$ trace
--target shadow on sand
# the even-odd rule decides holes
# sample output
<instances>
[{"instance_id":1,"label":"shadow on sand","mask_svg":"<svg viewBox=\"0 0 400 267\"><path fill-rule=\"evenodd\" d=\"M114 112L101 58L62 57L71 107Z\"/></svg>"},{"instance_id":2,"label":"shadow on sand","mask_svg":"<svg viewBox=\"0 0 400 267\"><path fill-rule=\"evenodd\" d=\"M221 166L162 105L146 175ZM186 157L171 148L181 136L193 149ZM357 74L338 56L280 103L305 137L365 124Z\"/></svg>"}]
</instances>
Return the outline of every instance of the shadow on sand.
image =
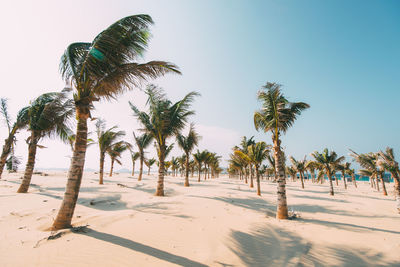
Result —
<instances>
[{"instance_id":1,"label":"shadow on sand","mask_svg":"<svg viewBox=\"0 0 400 267\"><path fill-rule=\"evenodd\" d=\"M245 266L250 266L254 267L259 266L346 266L350 267L357 266L399 266L400 262L385 262L382 254L374 252L369 249L355 249L344 245L339 247L335 247L316 245L306 241L299 236L270 225L271 226L261 226L255 228L249 233L238 231L232 231L228 242L228 246L241 260Z\"/></svg>"},{"instance_id":2,"label":"shadow on sand","mask_svg":"<svg viewBox=\"0 0 400 267\"><path fill-rule=\"evenodd\" d=\"M142 253L159 259L164 261L182 266L204 267L208 266L198 262L194 261L182 256L175 255L165 251L149 246L140 243L121 237L101 232L88 228L89 231L85 233L76 233L84 235L116 245L130 249L134 251Z\"/></svg>"}]
</instances>

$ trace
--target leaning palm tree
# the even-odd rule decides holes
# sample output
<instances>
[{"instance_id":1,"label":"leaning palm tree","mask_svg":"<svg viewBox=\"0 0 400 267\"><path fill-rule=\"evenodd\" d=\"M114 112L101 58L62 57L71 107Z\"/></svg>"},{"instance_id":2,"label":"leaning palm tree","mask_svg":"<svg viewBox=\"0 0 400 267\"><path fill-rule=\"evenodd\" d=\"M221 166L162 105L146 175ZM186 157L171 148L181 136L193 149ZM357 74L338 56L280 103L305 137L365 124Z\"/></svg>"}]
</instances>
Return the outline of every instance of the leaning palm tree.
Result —
<instances>
[{"instance_id":1,"label":"leaning palm tree","mask_svg":"<svg viewBox=\"0 0 400 267\"><path fill-rule=\"evenodd\" d=\"M303 160L296 160L295 158L291 157L290 156L291 163L292 161L293 166L299 174L301 182L302 187L304 190L304 173L306 170L306 165L307 161L305 156Z\"/></svg>"},{"instance_id":2,"label":"leaning palm tree","mask_svg":"<svg viewBox=\"0 0 400 267\"><path fill-rule=\"evenodd\" d=\"M129 101L129 103L135 115L143 126L143 131L153 136L157 144L157 152L159 160L159 171L157 188L156 192L156 196L164 196L164 163L166 155L167 145L167 140L172 137L178 135L186 125L189 116L195 114L194 110L190 110L191 104L196 96L200 95L198 93L194 92L189 93L181 100L175 103L173 103L167 98L162 89L150 84L145 91L148 96L147 104L149 108L149 112L148 113L141 111Z\"/></svg>"},{"instance_id":3,"label":"leaning palm tree","mask_svg":"<svg viewBox=\"0 0 400 267\"><path fill-rule=\"evenodd\" d=\"M179 133L176 139L178 142L178 146L182 149L186 156L185 161L185 182L184 186L189 186L189 165L190 155L192 152L195 146L198 146L200 138L200 135L195 131L193 123L190 124L189 132L186 136Z\"/></svg>"},{"instance_id":4,"label":"leaning palm tree","mask_svg":"<svg viewBox=\"0 0 400 267\"><path fill-rule=\"evenodd\" d=\"M140 154L139 152L133 152L131 149L131 153L132 167L132 177L134 176L135 168L135 163L138 158L139 160Z\"/></svg>"},{"instance_id":5,"label":"leaning palm tree","mask_svg":"<svg viewBox=\"0 0 400 267\"><path fill-rule=\"evenodd\" d=\"M16 140L15 136L18 130L26 126L27 125L26 116L25 117L27 107L21 109L18 113L16 121L12 124L10 115L8 111L8 107L7 100L1 97L0 102L0 114L3 118L8 130L7 135L9 136L5 140L0 158L0 179L7 160L7 158L11 152L12 155L13 153Z\"/></svg>"},{"instance_id":6,"label":"leaning palm tree","mask_svg":"<svg viewBox=\"0 0 400 267\"><path fill-rule=\"evenodd\" d=\"M90 116L90 111L93 106L93 102L102 99L111 99L123 92L130 89L144 81L158 77L170 72L179 73L177 67L171 63L160 61L155 61L139 64L134 61L142 57L148 45L149 33L149 27L153 22L149 15L134 15L119 20L103 31L90 43L80 42L69 45L61 59L61 73L67 84L73 88L77 119L77 130L74 152L71 162L65 194L61 207L53 224L53 229L60 229L70 227L79 192L85 160L87 132L87 121Z\"/></svg>"},{"instance_id":7,"label":"leaning palm tree","mask_svg":"<svg viewBox=\"0 0 400 267\"><path fill-rule=\"evenodd\" d=\"M111 146L107 151L107 153L110 157L111 161L111 166L109 176L112 177L113 172L114 162L116 162L120 165L122 165L120 159L122 155L122 153L130 148L130 144L124 141L119 141Z\"/></svg>"},{"instance_id":8,"label":"leaning palm tree","mask_svg":"<svg viewBox=\"0 0 400 267\"><path fill-rule=\"evenodd\" d=\"M140 160L140 164L139 171L138 181L140 181L142 180L143 170L143 166L145 158L145 151L144 151L150 144L153 138L153 136L147 133L143 133L142 135L138 136L137 137L133 131L134 138L138 149L138 151Z\"/></svg>"},{"instance_id":9,"label":"leaning palm tree","mask_svg":"<svg viewBox=\"0 0 400 267\"><path fill-rule=\"evenodd\" d=\"M344 156L338 157L337 153L333 151L329 152L330 151L326 148L325 148L322 153L320 153L316 151L315 152L311 154L313 156L319 167L318 179L323 179L324 175L327 175L330 183L330 195L334 196L334 191L332 179L333 175L335 174L339 164L344 160Z\"/></svg>"},{"instance_id":10,"label":"leaning palm tree","mask_svg":"<svg viewBox=\"0 0 400 267\"><path fill-rule=\"evenodd\" d=\"M25 193L28 191L35 163L37 147L43 147L38 144L41 139L45 137L58 137L63 141L67 143L67 138L70 131L68 123L69 119L74 114L73 101L67 98L65 92L59 93L47 93L40 96L33 101L32 101L25 114L27 123L27 128L30 133L30 137L27 139L28 147L28 158L22 183L21 184L17 192L20 193Z\"/></svg>"},{"instance_id":11,"label":"leaning palm tree","mask_svg":"<svg viewBox=\"0 0 400 267\"><path fill-rule=\"evenodd\" d=\"M105 124L103 120L99 119L98 119L96 123L96 131L98 139L99 150L100 156L99 154L100 159L99 164L100 164L99 169L99 183L100 185L104 184L103 180L104 172L104 166L105 156L107 152L108 151L116 144L118 143L120 138L126 135L124 131L116 131L117 126L114 126L108 129L105 129Z\"/></svg>"},{"instance_id":12,"label":"leaning palm tree","mask_svg":"<svg viewBox=\"0 0 400 267\"><path fill-rule=\"evenodd\" d=\"M293 124L302 111L310 107L309 105L303 102L289 102L281 92L281 85L274 83L268 82L258 93L258 99L262 102L262 106L261 110L255 112L254 117L254 123L257 130L261 130L272 133L272 137L274 152L275 166L276 173L278 177L277 200L277 213L276 217L279 219L288 219L288 213L285 183L285 177L284 156L281 147L280 135L285 133Z\"/></svg>"},{"instance_id":13,"label":"leaning palm tree","mask_svg":"<svg viewBox=\"0 0 400 267\"><path fill-rule=\"evenodd\" d=\"M395 184L394 188L398 211L400 214L400 171L399 164L395 159L393 148L387 147L385 151L386 152L381 151L379 152L380 160L378 163L381 167L390 172L391 175L394 180Z\"/></svg>"}]
</instances>

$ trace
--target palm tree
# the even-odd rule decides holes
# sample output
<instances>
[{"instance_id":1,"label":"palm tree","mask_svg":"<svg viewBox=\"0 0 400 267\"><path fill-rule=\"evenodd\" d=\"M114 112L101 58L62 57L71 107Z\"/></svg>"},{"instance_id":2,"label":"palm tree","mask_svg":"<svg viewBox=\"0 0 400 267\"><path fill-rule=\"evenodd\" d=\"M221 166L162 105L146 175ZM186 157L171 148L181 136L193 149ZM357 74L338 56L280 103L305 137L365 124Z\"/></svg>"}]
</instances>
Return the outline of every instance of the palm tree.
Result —
<instances>
[{"instance_id":1,"label":"palm tree","mask_svg":"<svg viewBox=\"0 0 400 267\"><path fill-rule=\"evenodd\" d=\"M131 103L129 103L135 115L143 126L143 131L149 134L151 134L156 141L157 145L157 152L159 160L159 170L158 183L156 192L156 196L164 196L164 163L166 155L167 143L168 138L178 135L186 125L189 116L195 114L194 110L190 110L190 106L194 99L194 97L199 95L198 93L194 92L189 93L181 100L175 103L173 103L167 98L162 89L150 84L146 89L146 93L148 96L147 104L149 108L149 113L143 112Z\"/></svg>"},{"instance_id":2,"label":"palm tree","mask_svg":"<svg viewBox=\"0 0 400 267\"><path fill-rule=\"evenodd\" d=\"M197 151L194 155L193 153L193 157L198 166L198 182L200 182L201 174L202 167L206 160L208 155L208 151L206 150L201 151L201 153L198 149Z\"/></svg>"},{"instance_id":3,"label":"palm tree","mask_svg":"<svg viewBox=\"0 0 400 267\"><path fill-rule=\"evenodd\" d=\"M286 167L286 171L290 176L292 179L292 181L295 181L295 178L297 178L297 168L296 170L295 166L291 166L289 167L290 166Z\"/></svg>"},{"instance_id":4,"label":"palm tree","mask_svg":"<svg viewBox=\"0 0 400 267\"><path fill-rule=\"evenodd\" d=\"M130 144L124 141L119 141L111 146L107 151L107 153L110 157L111 161L111 167L109 175L111 178L113 173L114 162L116 162L120 165L122 165L122 164L119 158L122 156L122 153L130 148Z\"/></svg>"},{"instance_id":5,"label":"palm tree","mask_svg":"<svg viewBox=\"0 0 400 267\"><path fill-rule=\"evenodd\" d=\"M152 158L153 159L149 159L145 161L145 163L148 168L148 175L150 175L151 166L156 162L156 159Z\"/></svg>"},{"instance_id":6,"label":"palm tree","mask_svg":"<svg viewBox=\"0 0 400 267\"><path fill-rule=\"evenodd\" d=\"M315 181L315 173L317 169L317 163L314 161L310 160L306 162L306 166L305 166L308 171L310 171L311 175L312 182L314 183Z\"/></svg>"},{"instance_id":7,"label":"palm tree","mask_svg":"<svg viewBox=\"0 0 400 267\"><path fill-rule=\"evenodd\" d=\"M7 158L11 152L13 155L13 153L16 140L15 136L18 130L26 126L27 125L26 116L25 117L27 107L21 109L18 113L16 121L12 125L11 121L11 117L8 111L8 107L7 100L1 97L0 102L0 113L4 120L8 130L8 136L5 140L0 158L0 179L7 160Z\"/></svg>"},{"instance_id":8,"label":"palm tree","mask_svg":"<svg viewBox=\"0 0 400 267\"><path fill-rule=\"evenodd\" d=\"M285 133L293 124L302 111L310 107L308 104L301 102L289 102L284 96L281 91L281 85L274 83L268 82L258 93L258 99L262 102L262 106L261 110L255 112L254 117L254 122L256 130L262 129L265 132L271 132L273 144L276 174L278 175L277 204L277 219L288 219L288 213L285 184L285 177L284 156L281 147L280 135Z\"/></svg>"},{"instance_id":9,"label":"palm tree","mask_svg":"<svg viewBox=\"0 0 400 267\"><path fill-rule=\"evenodd\" d=\"M64 198L57 216L53 224L53 229L63 229L71 226L71 222L79 192L85 160L87 132L87 120L90 116L90 111L93 106L93 102L102 99L113 99L119 94L138 85L142 82L162 76L167 73L179 73L177 67L171 63L160 61L153 61L143 64L139 64L133 61L143 56L148 44L149 35L149 27L153 22L149 15L134 15L119 20L103 31L90 43L79 42L70 44L61 59L61 73L67 84L74 89L74 96L77 118L77 130L75 147L72 159Z\"/></svg>"},{"instance_id":10,"label":"palm tree","mask_svg":"<svg viewBox=\"0 0 400 267\"><path fill-rule=\"evenodd\" d=\"M334 196L334 192L332 178L334 174L335 174L339 164L344 160L344 156L338 157L336 152L332 151L331 152L326 148L325 148L322 153L315 151L312 155L317 163L319 167L318 169L319 169L318 179L323 179L324 175L327 175L330 183L330 195Z\"/></svg>"},{"instance_id":11,"label":"palm tree","mask_svg":"<svg viewBox=\"0 0 400 267\"><path fill-rule=\"evenodd\" d=\"M341 172L344 183L344 188L347 189L347 183L345 175L350 169L350 167L351 163L347 162L345 162L343 163L338 165L338 170Z\"/></svg>"},{"instance_id":12,"label":"palm tree","mask_svg":"<svg viewBox=\"0 0 400 267\"><path fill-rule=\"evenodd\" d=\"M298 160L294 159L296 158L290 157L291 163L292 161L293 166L299 174L301 182L302 187L304 190L304 173L306 170L306 165L307 161L305 156L303 160L296 161Z\"/></svg>"},{"instance_id":13,"label":"palm tree","mask_svg":"<svg viewBox=\"0 0 400 267\"><path fill-rule=\"evenodd\" d=\"M355 188L357 188L357 186L355 174L355 170L354 169L350 169L350 168L346 170L346 174L350 176L351 176L353 184L354 184Z\"/></svg>"},{"instance_id":14,"label":"palm tree","mask_svg":"<svg viewBox=\"0 0 400 267\"><path fill-rule=\"evenodd\" d=\"M70 132L68 125L68 121L73 114L74 114L73 101L67 98L65 92L57 93L53 92L44 94L35 99L25 111L25 120L28 122L27 127L31 134L27 140L28 146L28 159L25 170L23 180L17 192L20 193L25 193L28 191L35 163L36 153L37 147L43 147L37 144L43 137L59 137L62 141L67 142L68 133Z\"/></svg>"},{"instance_id":15,"label":"palm tree","mask_svg":"<svg viewBox=\"0 0 400 267\"><path fill-rule=\"evenodd\" d=\"M132 177L134 177L135 168L135 164L136 160L140 157L140 153L139 152L135 152L131 151L132 167Z\"/></svg>"},{"instance_id":16,"label":"palm tree","mask_svg":"<svg viewBox=\"0 0 400 267\"><path fill-rule=\"evenodd\" d=\"M241 151L235 151L235 153L239 155L241 158L245 159L253 165L254 165L256 174L257 188L257 195L261 196L260 183L260 177L259 170L260 166L265 159L266 159L269 152L269 149L268 145L264 142L257 142L257 143L249 145L247 149L247 154L245 154Z\"/></svg>"},{"instance_id":17,"label":"palm tree","mask_svg":"<svg viewBox=\"0 0 400 267\"><path fill-rule=\"evenodd\" d=\"M399 164L395 159L393 148L387 147L385 151L385 152L381 151L380 150L379 155L381 159L378 164L383 167L385 170L389 171L394 180L395 184L394 188L398 211L400 214L400 173Z\"/></svg>"},{"instance_id":18,"label":"palm tree","mask_svg":"<svg viewBox=\"0 0 400 267\"><path fill-rule=\"evenodd\" d=\"M123 131L116 131L117 126L114 126L108 129L105 129L105 124L103 120L99 119L98 119L96 123L96 131L98 139L99 151L100 155L99 178L99 184L101 185L103 184L104 168L105 155L107 151L109 151L113 146L119 142L119 138L125 136L125 132Z\"/></svg>"},{"instance_id":19,"label":"palm tree","mask_svg":"<svg viewBox=\"0 0 400 267\"><path fill-rule=\"evenodd\" d=\"M360 174L364 175L365 176L369 176L372 182L375 177L376 181L376 185L379 192L379 179L381 180L383 192L383 195L387 196L388 195L383 177L384 173L384 169L382 165L378 164L379 160L379 153L375 153L359 154L353 151L353 150L349 150L353 153L350 154L355 160L363 169L359 170Z\"/></svg>"},{"instance_id":20,"label":"palm tree","mask_svg":"<svg viewBox=\"0 0 400 267\"><path fill-rule=\"evenodd\" d=\"M142 180L143 170L143 165L145 158L145 151L144 151L150 144L153 138L153 136L147 133L143 133L142 135L138 136L137 137L133 131L133 133L136 144L138 148L138 152L140 156L140 167L139 172L138 181L141 181Z\"/></svg>"}]
</instances>

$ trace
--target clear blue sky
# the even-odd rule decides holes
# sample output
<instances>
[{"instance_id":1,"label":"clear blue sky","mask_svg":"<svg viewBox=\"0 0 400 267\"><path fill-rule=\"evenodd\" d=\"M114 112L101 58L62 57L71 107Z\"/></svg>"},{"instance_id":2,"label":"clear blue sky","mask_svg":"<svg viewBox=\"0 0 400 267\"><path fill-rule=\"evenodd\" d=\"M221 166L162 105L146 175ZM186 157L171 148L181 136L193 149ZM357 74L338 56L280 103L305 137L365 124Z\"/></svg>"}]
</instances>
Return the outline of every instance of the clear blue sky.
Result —
<instances>
[{"instance_id":1,"label":"clear blue sky","mask_svg":"<svg viewBox=\"0 0 400 267\"><path fill-rule=\"evenodd\" d=\"M203 94L194 105L197 113L193 118L203 136L201 147L217 152L227 158L231 148L244 135L255 135L257 140L270 141L270 135L255 132L251 115L260 107L255 94L267 80L284 84L284 92L291 101L304 101L311 105L284 137L283 144L288 154L300 157L326 147L336 150L340 154L348 154L348 147L360 152L376 151L391 145L400 157L400 114L398 106L400 98L400 1L183 1L70 1L66 2L46 1L21 1L4 4L0 13L2 32L0 74L2 83L0 96L9 98L13 114L31 99L44 92L61 89L63 85L58 70L59 58L68 44L77 41L90 41L102 30L118 19L132 14L145 13L151 15L156 23L152 30L153 36L145 60L157 59L172 61L181 67L183 76L168 76L153 82L163 87L174 101L193 89ZM129 133L139 127L131 116L127 100L143 105L144 95L137 90L123 96L119 102L97 104L97 115L107 118L110 126L117 124ZM38 167L68 167L65 156L70 153L67 146L55 141L44 141L50 147L39 152ZM98 168L97 147L89 148L87 167ZM26 159L27 149L25 143L19 141L17 154ZM122 167L131 167L127 156ZM5 133L3 126L0 135L2 141ZM20 141L27 136L21 133ZM54 153L60 154L60 158L54 157ZM181 154L177 148L175 154Z\"/></svg>"}]
</instances>

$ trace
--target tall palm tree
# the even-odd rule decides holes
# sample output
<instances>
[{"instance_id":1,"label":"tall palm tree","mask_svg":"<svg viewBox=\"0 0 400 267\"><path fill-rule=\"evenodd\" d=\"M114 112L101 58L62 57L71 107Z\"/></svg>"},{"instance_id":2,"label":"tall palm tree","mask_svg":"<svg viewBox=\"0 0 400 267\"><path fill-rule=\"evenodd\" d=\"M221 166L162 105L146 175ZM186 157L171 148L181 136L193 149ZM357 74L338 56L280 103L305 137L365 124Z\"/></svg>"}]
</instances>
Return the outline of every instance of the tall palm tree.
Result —
<instances>
[{"instance_id":1,"label":"tall palm tree","mask_svg":"<svg viewBox=\"0 0 400 267\"><path fill-rule=\"evenodd\" d=\"M11 121L11 117L8 111L8 104L6 99L2 98L0 100L0 114L3 118L8 130L7 135L9 136L5 140L0 158L0 179L4 169L7 159L10 153L13 154L14 148L16 142L16 138L15 136L18 130L26 126L27 125L26 116L25 117L27 106L19 111L15 122L13 124Z\"/></svg>"},{"instance_id":2,"label":"tall palm tree","mask_svg":"<svg viewBox=\"0 0 400 267\"><path fill-rule=\"evenodd\" d=\"M329 152L329 151L326 147L321 154L317 151L311 154L313 156L319 167L318 168L319 170L318 179L323 179L324 175L327 175L330 183L330 195L334 196L334 191L332 179L333 175L335 174L339 164L344 160L344 156L338 157L337 153L333 151Z\"/></svg>"},{"instance_id":3,"label":"tall palm tree","mask_svg":"<svg viewBox=\"0 0 400 267\"><path fill-rule=\"evenodd\" d=\"M189 93L181 100L175 103L173 103L167 98L162 89L150 84L146 89L146 93L148 96L147 104L149 108L149 112L148 113L141 111L129 101L129 103L135 115L143 126L143 131L153 136L157 144L157 152L159 160L159 171L157 188L156 192L156 196L164 196L164 163L166 155L167 145L167 140L171 137L178 135L186 125L189 116L195 114L194 110L190 110L191 104L196 96L200 95L198 93L194 92Z\"/></svg>"},{"instance_id":4,"label":"tall palm tree","mask_svg":"<svg viewBox=\"0 0 400 267\"><path fill-rule=\"evenodd\" d=\"M291 163L292 161L293 166L299 174L301 182L302 187L304 190L304 173L306 170L306 165L307 161L305 156L303 160L296 161L298 160L294 159L296 158L290 157Z\"/></svg>"},{"instance_id":5,"label":"tall palm tree","mask_svg":"<svg viewBox=\"0 0 400 267\"><path fill-rule=\"evenodd\" d=\"M310 108L308 104L301 102L289 102L281 92L281 85L274 83L268 82L258 93L258 100L262 101L262 106L261 110L255 112L254 117L254 122L256 130L261 130L272 133L272 138L274 151L275 167L276 173L278 177L277 200L277 219L288 219L288 213L285 183L285 177L284 156L281 147L280 135L285 133L294 123L294 122L304 109Z\"/></svg>"},{"instance_id":6,"label":"tall palm tree","mask_svg":"<svg viewBox=\"0 0 400 267\"><path fill-rule=\"evenodd\" d=\"M346 173L350 170L350 165L352 164L348 162L344 162L344 163L338 165L338 170L341 172L344 184L344 188L347 189L347 182L345 177Z\"/></svg>"},{"instance_id":7,"label":"tall palm tree","mask_svg":"<svg viewBox=\"0 0 400 267\"><path fill-rule=\"evenodd\" d=\"M156 163L156 159L152 158L147 160L146 159L145 163L148 168L148 175L150 175L151 166L154 165L155 161Z\"/></svg>"},{"instance_id":8,"label":"tall palm tree","mask_svg":"<svg viewBox=\"0 0 400 267\"><path fill-rule=\"evenodd\" d=\"M117 126L114 126L108 129L105 129L105 124L103 120L99 119L98 119L96 123L96 133L97 133L100 157L99 165L99 183L100 185L104 184L103 180L104 172L104 166L105 156L107 152L108 151L116 144L118 143L120 138L126 135L124 131L116 131Z\"/></svg>"},{"instance_id":9,"label":"tall palm tree","mask_svg":"<svg viewBox=\"0 0 400 267\"><path fill-rule=\"evenodd\" d=\"M381 159L378 164L384 168L385 170L389 171L391 175L394 180L395 184L394 188L398 211L400 214L400 173L399 164L395 159L393 148L387 147L385 151L386 152L381 151L380 150L379 155Z\"/></svg>"},{"instance_id":10,"label":"tall palm tree","mask_svg":"<svg viewBox=\"0 0 400 267\"><path fill-rule=\"evenodd\" d=\"M134 62L143 55L148 45L149 33L149 27L153 22L149 15L134 15L119 20L103 31L90 43L79 42L70 44L61 59L61 73L67 84L73 88L77 119L77 132L74 153L72 159L64 198L57 216L53 224L53 229L60 229L70 227L79 192L85 160L87 132L87 120L90 116L90 111L93 106L93 102L102 99L113 99L119 94L138 85L142 82L162 76L167 73L179 73L178 68L171 63L160 61L153 61L141 64Z\"/></svg>"},{"instance_id":11,"label":"tall palm tree","mask_svg":"<svg viewBox=\"0 0 400 267\"><path fill-rule=\"evenodd\" d=\"M129 149L130 149L130 144L124 141L119 141L111 146L107 151L107 153L110 157L111 161L111 166L109 176L112 177L113 172L114 162L116 162L120 165L122 165L121 161L120 160L121 157L123 152Z\"/></svg>"},{"instance_id":12,"label":"tall palm tree","mask_svg":"<svg viewBox=\"0 0 400 267\"><path fill-rule=\"evenodd\" d=\"M140 154L139 152L133 152L131 149L131 153L132 167L132 177L134 177L135 167L135 163L138 158L139 160Z\"/></svg>"},{"instance_id":13,"label":"tall palm tree","mask_svg":"<svg viewBox=\"0 0 400 267\"><path fill-rule=\"evenodd\" d=\"M144 151L150 144L153 139L153 137L151 134L145 133L139 136L136 136L134 132L133 133L136 144L138 148L138 152L140 156L140 167L139 172L138 181L141 181L142 180L143 170L143 165L145 158L145 151Z\"/></svg>"},{"instance_id":14,"label":"tall palm tree","mask_svg":"<svg viewBox=\"0 0 400 267\"><path fill-rule=\"evenodd\" d=\"M73 101L67 98L66 94L64 92L58 93L53 92L44 94L35 99L25 111L26 121L28 122L27 127L30 132L30 136L27 140L28 146L28 159L25 170L23 180L17 192L20 193L25 193L28 191L35 163L36 153L37 147L43 147L38 144L41 139L45 137L59 137L62 141L67 142L68 133L70 132L68 125L68 121L73 114L74 114Z\"/></svg>"}]
</instances>

